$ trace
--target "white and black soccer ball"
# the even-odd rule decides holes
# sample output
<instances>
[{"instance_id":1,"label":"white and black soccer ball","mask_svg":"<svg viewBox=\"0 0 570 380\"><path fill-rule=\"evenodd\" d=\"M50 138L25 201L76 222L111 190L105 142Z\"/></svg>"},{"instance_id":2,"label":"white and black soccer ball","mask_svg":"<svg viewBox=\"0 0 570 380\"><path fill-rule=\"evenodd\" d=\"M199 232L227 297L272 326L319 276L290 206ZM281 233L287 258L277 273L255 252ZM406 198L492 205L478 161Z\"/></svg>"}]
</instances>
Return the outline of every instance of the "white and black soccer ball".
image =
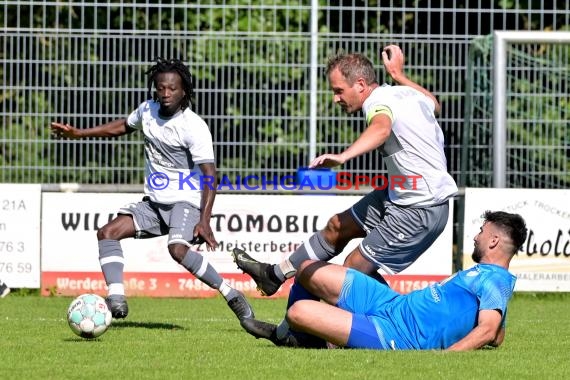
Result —
<instances>
[{"instance_id":1,"label":"white and black soccer ball","mask_svg":"<svg viewBox=\"0 0 570 380\"><path fill-rule=\"evenodd\" d=\"M105 301L101 296L94 294L83 294L74 299L69 306L67 313L67 318L69 326L74 333L81 337L89 339L95 338L101 336L108 328L111 324L112 319L112 315Z\"/></svg>"}]
</instances>

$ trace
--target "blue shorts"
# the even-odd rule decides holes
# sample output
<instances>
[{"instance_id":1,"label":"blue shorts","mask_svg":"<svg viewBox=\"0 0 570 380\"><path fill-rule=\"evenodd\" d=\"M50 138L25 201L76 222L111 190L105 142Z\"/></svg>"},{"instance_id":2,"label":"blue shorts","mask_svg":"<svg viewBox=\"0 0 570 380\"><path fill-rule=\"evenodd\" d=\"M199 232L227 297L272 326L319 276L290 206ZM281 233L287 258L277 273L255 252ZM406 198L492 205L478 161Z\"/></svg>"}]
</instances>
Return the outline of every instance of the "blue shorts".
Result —
<instances>
[{"instance_id":1,"label":"blue shorts","mask_svg":"<svg viewBox=\"0 0 570 380\"><path fill-rule=\"evenodd\" d=\"M352 324L347 345L348 348L381 349L389 350L398 347L397 338L389 318L389 307L390 303L402 296L389 287L366 275L356 270L348 268L341 290L337 306L353 314Z\"/></svg>"}]
</instances>

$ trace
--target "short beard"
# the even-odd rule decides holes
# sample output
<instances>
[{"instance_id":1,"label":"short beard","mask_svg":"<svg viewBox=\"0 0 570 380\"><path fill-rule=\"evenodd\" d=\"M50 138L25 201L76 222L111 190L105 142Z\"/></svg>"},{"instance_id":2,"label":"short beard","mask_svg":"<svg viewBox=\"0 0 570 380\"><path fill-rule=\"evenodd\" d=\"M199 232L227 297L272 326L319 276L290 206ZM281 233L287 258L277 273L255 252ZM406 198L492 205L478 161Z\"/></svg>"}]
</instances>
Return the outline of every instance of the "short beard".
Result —
<instances>
[{"instance_id":1,"label":"short beard","mask_svg":"<svg viewBox=\"0 0 570 380\"><path fill-rule=\"evenodd\" d=\"M471 256L472 260L476 263L480 263L482 256L482 254L479 248L475 246L473 252Z\"/></svg>"}]
</instances>

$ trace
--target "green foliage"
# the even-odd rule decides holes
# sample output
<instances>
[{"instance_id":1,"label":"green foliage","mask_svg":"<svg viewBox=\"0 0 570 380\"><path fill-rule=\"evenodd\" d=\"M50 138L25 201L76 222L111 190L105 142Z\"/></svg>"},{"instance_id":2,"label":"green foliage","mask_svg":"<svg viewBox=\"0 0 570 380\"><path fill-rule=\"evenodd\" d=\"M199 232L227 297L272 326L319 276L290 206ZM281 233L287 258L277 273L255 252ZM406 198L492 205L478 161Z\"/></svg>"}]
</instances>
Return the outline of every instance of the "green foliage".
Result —
<instances>
[{"instance_id":1,"label":"green foliage","mask_svg":"<svg viewBox=\"0 0 570 380\"><path fill-rule=\"evenodd\" d=\"M128 114L140 102L147 98L146 65L158 55L171 55L187 60L196 79L198 112L206 119L214 134L218 167L222 170L277 172L307 165L309 159L310 45L311 3L299 0L278 0L262 1L240 0L190 2L175 0L167 4L154 0L143 2L12 2L0 7L5 33L0 39L2 43L0 74L7 89L0 97L0 111L6 116L0 135L0 180L4 182L70 182L132 184L141 182L143 155L140 134L133 134L118 140L97 139L77 141L56 141L49 137L48 124L55 119L83 128L94 126ZM379 0L358 3L343 1L335 3L319 0L319 38L318 45L319 69L337 49L358 50L373 59L383 80L378 48L401 36L414 35L403 41L407 57L419 69L407 71L411 78L436 91L442 91L442 77L434 72L443 67L459 67L464 64L456 54L433 54L421 36L451 34L455 23L447 20L461 14L460 9L469 7L468 2L455 2L453 14L441 11L441 25L425 17L430 8L424 2L392 1L389 9ZM340 150L356 138L364 126L362 120L344 115L332 102L326 78L319 71L317 87L317 152ZM548 22L554 25L565 25L564 13L554 13L550 22L544 20L543 4L538 0L518 1L495 0L492 9L523 10L518 15L529 30ZM539 151L529 153L537 168L547 167L553 161L556 168L568 167L561 147L554 152ZM517 137L526 144L532 144L539 135L516 125ZM449 110L462 101L460 84L445 99ZM528 116L552 118L557 110L545 105L539 113ZM563 52L549 52L545 58L559 60L569 56ZM552 139L559 138L567 145L569 136L551 131ZM568 100L561 96L558 107L568 109ZM564 9L564 1L558 0L552 9ZM368 165L354 164L365 170L377 169ZM556 76L549 83L562 83ZM517 101L509 106L525 107Z\"/></svg>"},{"instance_id":2,"label":"green foliage","mask_svg":"<svg viewBox=\"0 0 570 380\"><path fill-rule=\"evenodd\" d=\"M415 379L499 378L504 379L565 379L570 368L567 358L570 342L567 331L567 316L570 312L570 294L534 294L516 293L509 307L506 337L502 347L463 353L432 351L314 350L279 348L264 340L257 340L243 331L223 299L165 299L133 298L129 299L131 312L127 319L115 321L105 334L94 340L85 340L74 335L67 325L65 314L72 298L30 296L22 297L10 295L0 301L0 350L3 356L1 370L3 379L59 379L66 378L96 379L109 378L140 379L179 379L183 377L202 379L294 379L298 378L321 379L377 379L380 373L382 378ZM285 299L251 299L258 318L275 323L282 319Z\"/></svg>"},{"instance_id":3,"label":"green foliage","mask_svg":"<svg viewBox=\"0 0 570 380\"><path fill-rule=\"evenodd\" d=\"M29 122L45 131L52 120L35 115L60 114L58 119L84 129L109 121L118 108L119 117L127 114L145 97L128 97L136 100L126 104L123 99L118 100L112 88L137 88L146 90L147 84L140 68L128 64L149 59L131 50L128 39L96 38L81 40L56 36L39 36L30 41L37 46L31 49L20 49L17 59L24 63L30 59L56 63L42 65L43 75L50 78L46 83L52 83L65 90L57 92L57 98L33 104L27 99L28 93L16 98L18 108L31 115L1 131L0 136L10 143L0 145L3 155L1 164L14 169L3 173L3 181L27 182L136 183L142 180L142 151L139 139L130 136L111 145L96 139L70 142L50 140L48 135L23 134L23 139L15 136L13 129L30 130ZM278 92L295 86L307 77L307 64L287 66L283 62L308 62L308 51L299 33L308 30L311 10L300 1L276 0L259 6L248 7L249 2L230 1L219 7L201 7L178 0L172 7L151 13L153 1L148 8L140 6L114 6L108 7L67 4L55 7L25 6L22 19L15 19L9 9L8 25L17 23L35 28L47 25L69 31L84 28L98 30L179 30L197 34L186 40L165 40L149 42L147 49L152 50L152 44L163 45L158 51L171 49L190 61L194 76L199 79L198 88L242 88L254 93ZM250 128L254 132L243 137L244 142L261 142L252 159L257 168L278 167L288 155L298 155L307 147L299 141L306 140L307 128L303 119L308 115L308 94L298 87L298 94L274 97L277 102L268 102L255 96L239 99L231 92L225 93L227 107L218 111L226 117L221 125L213 125L214 132L222 133L242 127L240 116L252 117L269 116ZM244 168L249 167L253 161L218 155L218 166L222 168L237 164ZM218 38L226 33L256 33L256 37L236 38ZM125 60L125 65L107 66L105 62L116 58ZM75 65L69 58L93 63L88 67ZM22 76L16 80L20 85L38 78L27 78ZM82 109L68 109L67 104L77 104ZM90 117L91 114L109 114L109 117ZM122 57L110 56L113 52L122 52ZM124 78L119 83L113 78ZM68 118L65 114L79 115ZM138 172L126 168L139 168ZM57 168L50 171L41 168Z\"/></svg>"},{"instance_id":4,"label":"green foliage","mask_svg":"<svg viewBox=\"0 0 570 380\"><path fill-rule=\"evenodd\" d=\"M48 167L51 163L49 157L46 153L54 146L44 141L49 140L49 130L41 125L46 122L44 117L22 112L15 112L13 117L0 130L0 167L4 168L0 173L0 182L8 181L19 182L50 182L53 174L46 171L36 171L37 167ZM46 110L50 109L43 92L37 92L28 96L14 92L3 99L7 106L17 110L27 109Z\"/></svg>"},{"instance_id":5,"label":"green foliage","mask_svg":"<svg viewBox=\"0 0 570 380\"><path fill-rule=\"evenodd\" d=\"M511 48L507 53L508 67L520 68L507 70L507 142L508 148L507 169L510 173L507 186L514 187L543 188L567 188L570 184L570 157L567 153L567 147L570 142L570 131L567 127L569 112L568 92L570 88L570 65L568 61L570 50L567 46L547 44L534 44L523 49L519 46ZM466 139L470 143L463 148L470 151L469 164L466 169L472 172L469 177L467 186L483 186L491 184L479 174L491 170L492 164L492 152L491 148L493 128L492 97L495 89L490 68L491 63L492 37L488 36L474 41L469 75L473 85L468 94L468 118L470 134Z\"/></svg>"},{"instance_id":6,"label":"green foliage","mask_svg":"<svg viewBox=\"0 0 570 380\"><path fill-rule=\"evenodd\" d=\"M560 66L553 54L559 49L550 49L544 47L537 51L531 51L526 54L519 54L518 60L523 62L526 67L538 67L542 69L536 73L532 72L523 77L515 77L510 80L511 85L509 91L516 94L523 94L527 96L510 97L507 105L508 119L513 120L509 125L509 138L513 143L536 147L529 150L521 171L529 173L525 175L534 178L545 187L554 187L565 188L570 185L570 158L567 154L567 147L570 142L570 132L567 127L568 113L568 99L567 95L570 88L570 65L567 61ZM529 186L523 179L518 185ZM544 89L551 89L550 93ZM520 165L520 161L514 163Z\"/></svg>"}]
</instances>

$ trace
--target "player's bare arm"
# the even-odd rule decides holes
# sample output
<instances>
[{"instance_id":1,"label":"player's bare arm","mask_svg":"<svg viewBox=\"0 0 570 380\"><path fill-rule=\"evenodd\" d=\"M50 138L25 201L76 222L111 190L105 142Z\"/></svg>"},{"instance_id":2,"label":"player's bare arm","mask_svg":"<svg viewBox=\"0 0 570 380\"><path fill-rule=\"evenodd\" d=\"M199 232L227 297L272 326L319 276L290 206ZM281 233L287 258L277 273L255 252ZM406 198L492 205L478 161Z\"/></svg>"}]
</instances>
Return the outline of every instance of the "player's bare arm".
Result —
<instances>
[{"instance_id":1,"label":"player's bare arm","mask_svg":"<svg viewBox=\"0 0 570 380\"><path fill-rule=\"evenodd\" d=\"M63 123L53 122L50 124L51 132L55 137L75 139L93 137L117 137L131 132L126 123L126 119L118 119L92 128L83 129L79 129L68 124Z\"/></svg>"},{"instance_id":2,"label":"player's bare arm","mask_svg":"<svg viewBox=\"0 0 570 380\"><path fill-rule=\"evenodd\" d=\"M501 328L498 333L494 341L489 343L489 346L496 347L500 346L502 343L504 339L505 335L505 328Z\"/></svg>"},{"instance_id":3,"label":"player's bare arm","mask_svg":"<svg viewBox=\"0 0 570 380\"><path fill-rule=\"evenodd\" d=\"M432 100L435 105L435 110L434 112L437 117L441 111L441 106L436 97L429 91L417 83L414 82L407 77L403 71L404 63L404 56L402 50L396 45L390 45L385 47L381 53L382 60L386 71L397 84L411 87L421 92Z\"/></svg>"},{"instance_id":4,"label":"player's bare arm","mask_svg":"<svg viewBox=\"0 0 570 380\"><path fill-rule=\"evenodd\" d=\"M501 326L501 313L497 310L481 310L479 313L478 322L477 326L466 336L448 348L449 351L465 351L478 349L486 345L492 345L492 343L498 343L498 335L500 334Z\"/></svg>"},{"instance_id":5,"label":"player's bare arm","mask_svg":"<svg viewBox=\"0 0 570 380\"><path fill-rule=\"evenodd\" d=\"M208 250L214 250L218 245L211 228L210 221L214 202L216 194L216 183L205 184L202 190L202 192L200 219L194 230L194 237L199 237L206 242ZM216 168L213 163L199 165L202 172L206 178L216 178Z\"/></svg>"},{"instance_id":6,"label":"player's bare arm","mask_svg":"<svg viewBox=\"0 0 570 380\"><path fill-rule=\"evenodd\" d=\"M352 145L340 154L326 154L319 156L312 161L309 166L310 168L325 167L332 167L341 165L353 158L369 152L383 145L390 135L392 122L388 116L383 114L379 114L373 117L369 125Z\"/></svg>"}]
</instances>

